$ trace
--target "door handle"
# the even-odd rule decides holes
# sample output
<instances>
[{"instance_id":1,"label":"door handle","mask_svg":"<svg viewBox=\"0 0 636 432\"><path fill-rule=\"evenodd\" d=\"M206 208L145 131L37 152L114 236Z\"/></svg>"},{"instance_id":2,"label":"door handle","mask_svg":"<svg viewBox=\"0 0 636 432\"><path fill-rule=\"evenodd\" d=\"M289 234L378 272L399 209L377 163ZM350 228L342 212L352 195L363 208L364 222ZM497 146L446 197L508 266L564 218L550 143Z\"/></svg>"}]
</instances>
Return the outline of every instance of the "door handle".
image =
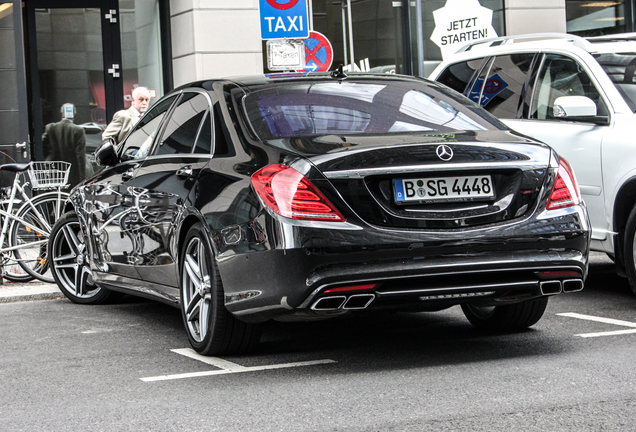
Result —
<instances>
[{"instance_id":1,"label":"door handle","mask_svg":"<svg viewBox=\"0 0 636 432\"><path fill-rule=\"evenodd\" d=\"M134 176L134 170L135 169L131 168L129 169L123 173L122 174L122 180L125 181L131 180Z\"/></svg>"},{"instance_id":2,"label":"door handle","mask_svg":"<svg viewBox=\"0 0 636 432\"><path fill-rule=\"evenodd\" d=\"M192 177L193 175L193 171L191 166L188 166L181 168L176 171L176 176L181 179L187 179Z\"/></svg>"},{"instance_id":3,"label":"door handle","mask_svg":"<svg viewBox=\"0 0 636 432\"><path fill-rule=\"evenodd\" d=\"M27 158L27 151L26 149L27 145L26 141L21 143L16 143L15 146L18 150L22 150L24 160L25 159Z\"/></svg>"}]
</instances>

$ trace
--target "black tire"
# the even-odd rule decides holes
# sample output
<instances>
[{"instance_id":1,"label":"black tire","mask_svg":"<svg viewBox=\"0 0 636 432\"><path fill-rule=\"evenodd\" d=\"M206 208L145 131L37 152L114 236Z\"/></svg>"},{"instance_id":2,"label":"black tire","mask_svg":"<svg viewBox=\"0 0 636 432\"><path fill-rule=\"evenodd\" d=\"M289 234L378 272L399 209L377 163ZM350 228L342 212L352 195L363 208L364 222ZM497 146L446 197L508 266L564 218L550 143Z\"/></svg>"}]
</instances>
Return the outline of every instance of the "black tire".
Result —
<instances>
[{"instance_id":1,"label":"black tire","mask_svg":"<svg viewBox=\"0 0 636 432\"><path fill-rule=\"evenodd\" d=\"M201 224L197 222L187 233L181 254L180 279L181 308L184 324L190 344L194 350L203 355L223 355L247 352L255 347L259 342L262 328L260 324L245 323L237 319L225 308L223 287L206 233Z\"/></svg>"},{"instance_id":2,"label":"black tire","mask_svg":"<svg viewBox=\"0 0 636 432\"><path fill-rule=\"evenodd\" d=\"M549 297L542 297L537 299L506 305L487 307L478 306L470 304L462 304L461 306L465 315L472 325L482 330L492 332L511 332L521 330L529 327L537 323L543 315L547 307Z\"/></svg>"},{"instance_id":3,"label":"black tire","mask_svg":"<svg viewBox=\"0 0 636 432\"><path fill-rule=\"evenodd\" d=\"M636 205L632 209L626 224L624 242L623 250L624 264L626 271L629 284L634 294L636 295L636 216Z\"/></svg>"},{"instance_id":4,"label":"black tire","mask_svg":"<svg viewBox=\"0 0 636 432\"><path fill-rule=\"evenodd\" d=\"M61 200L57 192L50 192L34 197L30 205L26 202L16 213L16 217L21 219L38 228L36 231L15 219L10 228L10 246L33 244L29 246L14 250L14 257L22 268L30 275L42 281L51 283L55 281L49 270L48 253L48 241L52 227L62 212L62 208L68 195L67 193L61 193Z\"/></svg>"},{"instance_id":5,"label":"black tire","mask_svg":"<svg viewBox=\"0 0 636 432\"><path fill-rule=\"evenodd\" d=\"M88 253L77 215L73 212L68 212L57 221L53 227L49 241L51 272L55 281L63 294L74 303L83 304L103 304L112 298L113 292L107 289L98 286L93 283L87 257Z\"/></svg>"}]
</instances>

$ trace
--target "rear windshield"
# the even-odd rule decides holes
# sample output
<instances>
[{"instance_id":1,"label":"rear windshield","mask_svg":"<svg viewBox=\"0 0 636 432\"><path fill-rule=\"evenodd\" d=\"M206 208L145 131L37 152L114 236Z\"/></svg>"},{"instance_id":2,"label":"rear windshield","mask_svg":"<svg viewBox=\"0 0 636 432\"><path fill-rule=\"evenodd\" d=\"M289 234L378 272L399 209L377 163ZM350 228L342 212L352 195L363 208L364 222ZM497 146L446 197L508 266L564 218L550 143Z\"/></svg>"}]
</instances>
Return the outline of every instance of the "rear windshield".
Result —
<instances>
[{"instance_id":1,"label":"rear windshield","mask_svg":"<svg viewBox=\"0 0 636 432\"><path fill-rule=\"evenodd\" d=\"M251 93L244 97L244 105L250 123L261 140L268 140L289 137L320 135L373 134L392 132L477 130L500 129L506 128L500 122L464 97L439 86L423 83L374 80L363 81L321 82L282 84Z\"/></svg>"},{"instance_id":2,"label":"rear windshield","mask_svg":"<svg viewBox=\"0 0 636 432\"><path fill-rule=\"evenodd\" d=\"M636 82L635 78L636 66L636 53L609 53L607 54L594 55L596 59L603 68L634 113L636 110Z\"/></svg>"}]
</instances>

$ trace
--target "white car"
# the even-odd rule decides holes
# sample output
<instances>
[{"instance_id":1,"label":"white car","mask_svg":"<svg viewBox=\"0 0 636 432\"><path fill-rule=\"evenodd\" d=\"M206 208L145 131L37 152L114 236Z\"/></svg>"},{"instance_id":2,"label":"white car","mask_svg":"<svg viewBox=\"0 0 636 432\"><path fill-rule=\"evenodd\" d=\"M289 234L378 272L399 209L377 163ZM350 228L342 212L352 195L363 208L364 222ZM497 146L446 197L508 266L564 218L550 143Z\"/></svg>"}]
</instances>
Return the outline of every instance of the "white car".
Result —
<instances>
[{"instance_id":1,"label":"white car","mask_svg":"<svg viewBox=\"0 0 636 432\"><path fill-rule=\"evenodd\" d=\"M636 137L636 80L636 33L583 39L569 34L542 34L502 37L468 44L450 58L445 60L433 71L430 78L445 84L483 106L512 129L547 143L570 162L576 174L580 189L588 208L592 229L591 250L605 252L615 260L619 274L627 275L632 289L636 294Z\"/></svg>"}]
</instances>

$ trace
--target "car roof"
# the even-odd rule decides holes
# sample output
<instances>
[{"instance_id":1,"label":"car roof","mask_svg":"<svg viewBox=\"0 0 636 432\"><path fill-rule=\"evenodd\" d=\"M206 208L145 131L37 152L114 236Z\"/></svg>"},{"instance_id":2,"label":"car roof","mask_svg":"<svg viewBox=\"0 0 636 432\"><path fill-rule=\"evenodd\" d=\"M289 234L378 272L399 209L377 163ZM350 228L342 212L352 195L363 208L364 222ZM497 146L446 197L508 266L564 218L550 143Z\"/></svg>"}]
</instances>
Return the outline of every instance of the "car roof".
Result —
<instances>
[{"instance_id":1,"label":"car roof","mask_svg":"<svg viewBox=\"0 0 636 432\"><path fill-rule=\"evenodd\" d=\"M258 87L265 87L285 83L331 82L337 82L342 79L346 80L349 79L357 81L364 80L378 80L398 82L426 82L430 85L437 85L437 83L424 78L407 75L374 73L346 72L346 78L332 77L330 72L323 72L317 73L313 72L311 73L277 73L256 75L232 76L218 79L197 81L186 84L174 89L173 92L194 88L199 88L210 91L214 82L230 82L250 90L253 90Z\"/></svg>"},{"instance_id":2,"label":"car roof","mask_svg":"<svg viewBox=\"0 0 636 432\"><path fill-rule=\"evenodd\" d=\"M457 51L456 55L463 57L472 57L486 53L491 54L514 51L518 52L525 51L564 49L575 50L580 49L592 54L597 53L636 52L636 33L628 33L586 38L566 33L535 33L529 34L497 37L473 42L465 45Z\"/></svg>"},{"instance_id":3,"label":"car roof","mask_svg":"<svg viewBox=\"0 0 636 432\"><path fill-rule=\"evenodd\" d=\"M315 73L277 73L261 75L229 77L225 79L234 83L244 88L249 91L254 91L259 88L274 86L281 84L298 83L321 83L347 81L349 80L358 82L367 80L374 81L378 80L396 82L416 82L420 83L424 82L435 85L434 83L424 78L405 75L358 72L345 72L346 77L335 77L329 72Z\"/></svg>"}]
</instances>

